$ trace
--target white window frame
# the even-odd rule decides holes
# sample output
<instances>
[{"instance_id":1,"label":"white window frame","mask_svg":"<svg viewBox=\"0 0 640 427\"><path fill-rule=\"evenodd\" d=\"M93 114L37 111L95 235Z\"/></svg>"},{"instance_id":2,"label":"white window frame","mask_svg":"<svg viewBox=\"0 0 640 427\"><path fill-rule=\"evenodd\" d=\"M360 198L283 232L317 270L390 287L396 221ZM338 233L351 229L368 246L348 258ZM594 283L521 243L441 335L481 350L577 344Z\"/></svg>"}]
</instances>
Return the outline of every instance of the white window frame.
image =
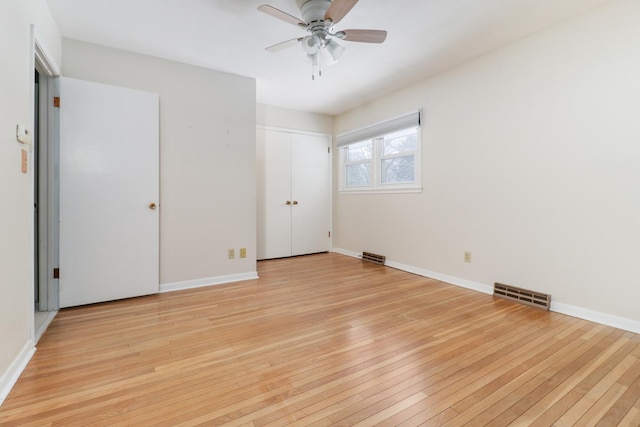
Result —
<instances>
[{"instance_id":1,"label":"white window frame","mask_svg":"<svg viewBox=\"0 0 640 427\"><path fill-rule=\"evenodd\" d=\"M385 124L398 119L397 118L359 130L352 133L365 134L366 138L354 140L348 134L338 135L338 142L342 136L351 142L338 144L339 172L339 193L344 194L402 193L414 193L422 191L421 169L422 159L421 149L422 141L420 124L412 125L402 128L395 128L389 131L385 129ZM382 161L409 155L414 155L414 181L398 183L382 183ZM393 154L383 155L383 145L385 136L402 132L409 129L416 129L416 149ZM366 186L346 186L346 170L348 165L370 163L370 184ZM348 146L371 140L373 156L371 160L348 161ZM367 129L374 130L367 135ZM404 115L399 118L407 117Z\"/></svg>"},{"instance_id":2,"label":"white window frame","mask_svg":"<svg viewBox=\"0 0 640 427\"><path fill-rule=\"evenodd\" d=\"M339 148L339 153L341 165L341 175L340 180L342 187L347 188L351 191L363 190L367 190L375 183L374 178L376 142L371 140L370 140L366 140L353 143ZM347 174L346 171L349 166L360 165L363 164L370 164L370 174L369 185L362 185L347 187L346 182L346 178ZM348 148L353 145L364 143L365 142L371 143L372 156L368 159L349 161L348 156Z\"/></svg>"}]
</instances>

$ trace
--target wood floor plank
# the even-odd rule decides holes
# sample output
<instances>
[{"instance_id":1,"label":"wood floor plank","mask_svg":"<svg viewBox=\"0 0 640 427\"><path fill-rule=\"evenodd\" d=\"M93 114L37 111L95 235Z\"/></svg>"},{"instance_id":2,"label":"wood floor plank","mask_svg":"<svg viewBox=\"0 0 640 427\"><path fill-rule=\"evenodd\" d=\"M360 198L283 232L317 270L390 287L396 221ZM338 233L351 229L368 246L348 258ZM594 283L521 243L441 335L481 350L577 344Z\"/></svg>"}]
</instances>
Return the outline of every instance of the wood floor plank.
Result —
<instances>
[{"instance_id":1,"label":"wood floor plank","mask_svg":"<svg viewBox=\"0 0 640 427\"><path fill-rule=\"evenodd\" d=\"M616 339L621 331L615 331L608 334L595 337L591 340L583 342L565 356L572 361L569 365L563 358L557 358L554 363L530 381L516 389L502 404L484 412L491 414L495 412L496 407L498 415L489 422L486 426L496 426L507 425L515 421L518 416L526 411L538 400L543 398L561 382L567 379L578 369L586 364L590 360L595 357Z\"/></svg>"},{"instance_id":2,"label":"wood floor plank","mask_svg":"<svg viewBox=\"0 0 640 427\"><path fill-rule=\"evenodd\" d=\"M380 426L531 425L638 425L640 417L640 336L591 322L539 310L430 279L334 253L259 262L259 279L61 310L39 342L38 350L0 409L0 426L185 426L206 425L253 426Z\"/></svg>"},{"instance_id":3,"label":"wood floor plank","mask_svg":"<svg viewBox=\"0 0 640 427\"><path fill-rule=\"evenodd\" d=\"M473 383L476 387L470 387L466 394L462 393L451 396L446 394L444 402L435 402L437 409L429 409L409 420L409 425L418 421L424 423L429 421L441 410L449 404L460 415L444 424L455 426L467 423L474 425L483 425L489 422L504 409L503 403L512 402L515 398L514 394L523 387L532 387L546 378L543 370L553 365L553 362L560 358L563 351L574 349L580 345L578 338L584 333L586 325L577 322L575 327L569 335L563 334L561 339L553 340L546 345L541 345L515 359L499 371L497 377L479 378ZM468 407L467 399L474 404Z\"/></svg>"},{"instance_id":4,"label":"wood floor plank","mask_svg":"<svg viewBox=\"0 0 640 427\"><path fill-rule=\"evenodd\" d=\"M638 345L622 337L613 344L599 357L579 371L568 381L561 385L557 391L546 398L539 401L524 414L518 418L518 422L527 423L532 427L536 426L541 427L553 424L564 425L568 422L567 414L572 411L575 404L581 399L585 399L585 391L593 393L595 385L606 376L617 379L619 372L624 370L636 360L635 356L628 354ZM565 417L562 422L558 420L561 416Z\"/></svg>"},{"instance_id":5,"label":"wood floor plank","mask_svg":"<svg viewBox=\"0 0 640 427\"><path fill-rule=\"evenodd\" d=\"M596 425L603 426L622 423L620 422L632 408L640 394L640 361L634 356L634 363L620 377L618 383L626 387L626 391L617 399Z\"/></svg>"}]
</instances>

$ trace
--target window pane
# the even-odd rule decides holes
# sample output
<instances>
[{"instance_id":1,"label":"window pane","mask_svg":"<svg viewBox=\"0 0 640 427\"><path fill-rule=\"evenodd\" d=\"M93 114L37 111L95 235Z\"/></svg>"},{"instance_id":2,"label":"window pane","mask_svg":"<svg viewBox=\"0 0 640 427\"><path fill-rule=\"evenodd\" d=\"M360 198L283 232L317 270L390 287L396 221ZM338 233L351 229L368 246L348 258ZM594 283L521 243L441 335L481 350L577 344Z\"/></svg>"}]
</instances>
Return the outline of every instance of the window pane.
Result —
<instances>
[{"instance_id":1,"label":"window pane","mask_svg":"<svg viewBox=\"0 0 640 427\"><path fill-rule=\"evenodd\" d=\"M412 182L415 180L414 169L414 155L410 155L408 156L398 157L390 159L383 159L381 162L381 182L384 184L399 183Z\"/></svg>"},{"instance_id":2,"label":"window pane","mask_svg":"<svg viewBox=\"0 0 640 427\"><path fill-rule=\"evenodd\" d=\"M347 165L346 170L346 187L361 186L370 186L370 163L361 163L359 164Z\"/></svg>"},{"instance_id":3,"label":"window pane","mask_svg":"<svg viewBox=\"0 0 640 427\"><path fill-rule=\"evenodd\" d=\"M359 143L351 144L346 147L347 151L347 162L366 160L372 159L373 152L371 140Z\"/></svg>"},{"instance_id":4,"label":"window pane","mask_svg":"<svg viewBox=\"0 0 640 427\"><path fill-rule=\"evenodd\" d=\"M383 156L400 153L408 151L415 151L417 148L417 137L415 129L407 130L391 135L385 136L383 144Z\"/></svg>"}]
</instances>

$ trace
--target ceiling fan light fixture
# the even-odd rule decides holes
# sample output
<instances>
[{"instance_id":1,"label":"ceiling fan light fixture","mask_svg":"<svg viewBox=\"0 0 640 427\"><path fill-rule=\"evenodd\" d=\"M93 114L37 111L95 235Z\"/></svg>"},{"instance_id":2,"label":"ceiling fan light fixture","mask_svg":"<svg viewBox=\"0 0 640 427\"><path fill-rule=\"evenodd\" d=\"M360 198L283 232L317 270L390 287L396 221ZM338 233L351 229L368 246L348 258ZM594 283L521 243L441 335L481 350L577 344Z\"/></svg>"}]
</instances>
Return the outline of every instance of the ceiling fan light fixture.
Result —
<instances>
[{"instance_id":1,"label":"ceiling fan light fixture","mask_svg":"<svg viewBox=\"0 0 640 427\"><path fill-rule=\"evenodd\" d=\"M345 48L334 40L329 40L325 45L327 50L331 56L334 62L337 62L344 52Z\"/></svg>"},{"instance_id":2,"label":"ceiling fan light fixture","mask_svg":"<svg viewBox=\"0 0 640 427\"><path fill-rule=\"evenodd\" d=\"M303 38L302 42L301 42L303 50L309 55L313 55L313 54L317 53L320 48L321 44L319 37L315 35L310 35L312 36L307 36Z\"/></svg>"}]
</instances>

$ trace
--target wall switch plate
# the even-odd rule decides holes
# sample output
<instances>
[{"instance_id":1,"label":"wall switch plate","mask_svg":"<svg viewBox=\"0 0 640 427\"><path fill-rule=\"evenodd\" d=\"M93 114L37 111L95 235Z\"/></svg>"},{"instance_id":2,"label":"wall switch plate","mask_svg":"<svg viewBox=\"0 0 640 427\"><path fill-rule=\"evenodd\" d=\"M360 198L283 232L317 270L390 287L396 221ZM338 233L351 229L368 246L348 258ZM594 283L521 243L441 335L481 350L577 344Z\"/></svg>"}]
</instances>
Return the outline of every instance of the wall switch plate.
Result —
<instances>
[{"instance_id":1,"label":"wall switch plate","mask_svg":"<svg viewBox=\"0 0 640 427\"><path fill-rule=\"evenodd\" d=\"M228 252L228 259L234 259L235 257L235 250L233 249L229 249Z\"/></svg>"},{"instance_id":2,"label":"wall switch plate","mask_svg":"<svg viewBox=\"0 0 640 427\"><path fill-rule=\"evenodd\" d=\"M465 251L464 254L464 262L469 263L471 263L471 252L467 251Z\"/></svg>"},{"instance_id":3,"label":"wall switch plate","mask_svg":"<svg viewBox=\"0 0 640 427\"><path fill-rule=\"evenodd\" d=\"M247 254L246 248L240 248L240 258L246 258Z\"/></svg>"},{"instance_id":4,"label":"wall switch plate","mask_svg":"<svg viewBox=\"0 0 640 427\"><path fill-rule=\"evenodd\" d=\"M28 155L27 150L23 149L21 151L21 172L24 174L28 173Z\"/></svg>"}]
</instances>

